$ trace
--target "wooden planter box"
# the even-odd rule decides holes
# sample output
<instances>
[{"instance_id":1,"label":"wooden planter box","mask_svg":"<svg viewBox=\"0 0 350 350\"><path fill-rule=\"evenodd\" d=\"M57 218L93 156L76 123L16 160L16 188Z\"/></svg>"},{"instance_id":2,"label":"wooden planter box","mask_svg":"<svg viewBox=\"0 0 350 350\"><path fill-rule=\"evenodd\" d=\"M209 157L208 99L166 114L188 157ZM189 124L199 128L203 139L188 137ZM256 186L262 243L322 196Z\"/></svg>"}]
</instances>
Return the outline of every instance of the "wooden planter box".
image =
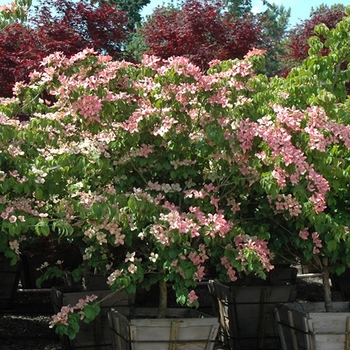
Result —
<instances>
[{"instance_id":1,"label":"wooden planter box","mask_svg":"<svg viewBox=\"0 0 350 350\"><path fill-rule=\"evenodd\" d=\"M16 264L12 266L10 264L10 260L4 257L5 256L0 256L0 309L7 309L11 308L13 304L13 300L18 287L22 266L22 262L20 261Z\"/></svg>"},{"instance_id":2,"label":"wooden planter box","mask_svg":"<svg viewBox=\"0 0 350 350\"><path fill-rule=\"evenodd\" d=\"M75 339L71 340L66 336L62 336L61 339L62 348L65 350L71 349L112 350L112 338L108 323L107 312L112 307L130 305L133 301L132 297L128 296L123 292L116 293L109 290L103 290L79 292L64 292L64 287L53 287L51 291L51 296L54 306L55 313L59 312L62 306L70 305L73 306L81 299L85 299L86 295L94 294L98 296L98 301L110 295L112 295L101 303L101 311L94 321L88 324L87 324L82 321L79 323L80 329Z\"/></svg>"},{"instance_id":3,"label":"wooden planter box","mask_svg":"<svg viewBox=\"0 0 350 350\"><path fill-rule=\"evenodd\" d=\"M113 334L113 342L114 350L213 350L219 326L217 318L204 314L192 309L188 309L176 308L167 310L166 318L160 319L156 319L157 308L120 308L116 309L112 308L108 315L110 324Z\"/></svg>"},{"instance_id":4,"label":"wooden planter box","mask_svg":"<svg viewBox=\"0 0 350 350\"><path fill-rule=\"evenodd\" d=\"M276 310L276 317L282 348L284 350L346 350L350 349L350 323L349 302L332 302L334 311L330 313L325 312L324 302L306 302L304 303L289 303L280 305Z\"/></svg>"},{"instance_id":5,"label":"wooden planter box","mask_svg":"<svg viewBox=\"0 0 350 350\"><path fill-rule=\"evenodd\" d=\"M222 284L217 281L210 281L208 287L212 296L214 312L218 315L220 322L219 339L227 348L237 350L268 349L279 349L279 340L274 313L277 304L294 301L296 294L296 288L294 285L256 286L229 286Z\"/></svg>"}]
</instances>

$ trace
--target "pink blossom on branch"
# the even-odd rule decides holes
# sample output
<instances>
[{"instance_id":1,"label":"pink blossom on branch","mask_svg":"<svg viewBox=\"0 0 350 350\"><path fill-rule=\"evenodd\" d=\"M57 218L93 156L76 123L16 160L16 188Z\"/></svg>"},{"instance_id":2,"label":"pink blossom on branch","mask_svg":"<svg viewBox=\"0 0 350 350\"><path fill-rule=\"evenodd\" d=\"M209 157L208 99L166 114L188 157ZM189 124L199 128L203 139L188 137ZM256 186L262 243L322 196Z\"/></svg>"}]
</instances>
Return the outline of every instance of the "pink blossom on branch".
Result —
<instances>
[{"instance_id":1,"label":"pink blossom on branch","mask_svg":"<svg viewBox=\"0 0 350 350\"><path fill-rule=\"evenodd\" d=\"M236 272L233 267L231 263L227 257L225 256L220 259L221 260L221 264L224 266L227 271L227 274L231 282L233 282L237 280Z\"/></svg>"},{"instance_id":2,"label":"pink blossom on branch","mask_svg":"<svg viewBox=\"0 0 350 350\"><path fill-rule=\"evenodd\" d=\"M309 235L309 233L308 228L307 228L303 229L303 230L299 232L299 237L300 237L304 240L308 239Z\"/></svg>"},{"instance_id":3,"label":"pink blossom on branch","mask_svg":"<svg viewBox=\"0 0 350 350\"><path fill-rule=\"evenodd\" d=\"M193 290L191 290L188 295L189 302L192 304L193 303L198 299L198 296L197 296L195 291Z\"/></svg>"}]
</instances>

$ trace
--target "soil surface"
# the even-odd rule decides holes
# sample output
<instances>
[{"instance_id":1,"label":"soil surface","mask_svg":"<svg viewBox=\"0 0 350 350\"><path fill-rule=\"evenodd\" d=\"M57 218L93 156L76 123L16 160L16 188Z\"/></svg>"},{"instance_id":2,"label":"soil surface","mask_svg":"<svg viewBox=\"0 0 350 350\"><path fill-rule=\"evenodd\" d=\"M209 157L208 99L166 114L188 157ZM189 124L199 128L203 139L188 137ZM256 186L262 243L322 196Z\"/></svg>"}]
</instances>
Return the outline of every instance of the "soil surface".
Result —
<instances>
[{"instance_id":1,"label":"soil surface","mask_svg":"<svg viewBox=\"0 0 350 350\"><path fill-rule=\"evenodd\" d=\"M59 337L55 334L54 330L49 328L49 323L54 312L51 300L50 292L22 292L18 291L15 296L11 308L0 309L0 350L61 350L60 341Z\"/></svg>"},{"instance_id":2,"label":"soil surface","mask_svg":"<svg viewBox=\"0 0 350 350\"><path fill-rule=\"evenodd\" d=\"M0 350L63 350L61 346L60 340L53 330L49 328L49 324L53 310L49 291L35 292L25 292L17 291L11 307L7 309L0 309ZM297 278L296 286L297 288L297 301L323 301L323 295L322 280L318 277L310 278ZM201 311L211 314L211 303L206 286L200 286L197 292L202 306ZM156 301L150 298L150 294L145 294L140 300L141 304L146 304L153 307ZM337 301L341 300L340 292L334 290L332 293L332 298Z\"/></svg>"}]
</instances>

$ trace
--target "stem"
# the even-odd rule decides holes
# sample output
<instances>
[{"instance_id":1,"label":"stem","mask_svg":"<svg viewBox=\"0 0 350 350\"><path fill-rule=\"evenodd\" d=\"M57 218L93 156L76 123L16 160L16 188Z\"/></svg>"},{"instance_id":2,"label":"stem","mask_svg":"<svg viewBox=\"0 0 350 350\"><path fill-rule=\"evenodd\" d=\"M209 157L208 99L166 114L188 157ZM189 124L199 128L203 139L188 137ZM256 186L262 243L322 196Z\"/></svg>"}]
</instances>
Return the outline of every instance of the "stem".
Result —
<instances>
[{"instance_id":1,"label":"stem","mask_svg":"<svg viewBox=\"0 0 350 350\"><path fill-rule=\"evenodd\" d=\"M137 172L140 177L144 182L147 186L147 184L148 182L143 175L136 167L134 163L132 161L132 166L135 171Z\"/></svg>"},{"instance_id":2,"label":"stem","mask_svg":"<svg viewBox=\"0 0 350 350\"><path fill-rule=\"evenodd\" d=\"M336 67L336 71L334 77L334 79L332 83L332 88L331 92L334 93L335 86L340 72L340 65L339 63Z\"/></svg>"},{"instance_id":3,"label":"stem","mask_svg":"<svg viewBox=\"0 0 350 350\"><path fill-rule=\"evenodd\" d=\"M84 267L83 271L82 282L82 286L84 291L88 291L89 289L89 275L90 273L88 264L87 260L83 260L83 267ZM82 257L84 253L84 249L80 247L80 250Z\"/></svg>"},{"instance_id":4,"label":"stem","mask_svg":"<svg viewBox=\"0 0 350 350\"><path fill-rule=\"evenodd\" d=\"M331 294L330 277L330 268L328 265L328 258L324 258L322 259L323 267L323 288L324 292L325 306L326 312L331 312L333 311Z\"/></svg>"},{"instance_id":5,"label":"stem","mask_svg":"<svg viewBox=\"0 0 350 350\"><path fill-rule=\"evenodd\" d=\"M164 280L160 280L159 283L159 304L157 318L165 318L166 311L167 307L167 285L165 281Z\"/></svg>"},{"instance_id":6,"label":"stem","mask_svg":"<svg viewBox=\"0 0 350 350\"><path fill-rule=\"evenodd\" d=\"M103 298L97 301L97 304L100 304L106 300L107 300L112 297L116 294L122 291L120 290L114 290L116 291L111 291L111 293L107 295Z\"/></svg>"}]
</instances>

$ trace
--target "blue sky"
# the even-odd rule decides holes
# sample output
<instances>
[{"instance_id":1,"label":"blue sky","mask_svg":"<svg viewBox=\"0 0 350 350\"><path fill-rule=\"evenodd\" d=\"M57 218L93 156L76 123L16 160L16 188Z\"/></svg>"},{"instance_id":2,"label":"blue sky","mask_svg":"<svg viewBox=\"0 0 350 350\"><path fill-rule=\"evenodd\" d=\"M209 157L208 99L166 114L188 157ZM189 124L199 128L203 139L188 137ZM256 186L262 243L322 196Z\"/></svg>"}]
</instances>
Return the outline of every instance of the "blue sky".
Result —
<instances>
[{"instance_id":1,"label":"blue sky","mask_svg":"<svg viewBox=\"0 0 350 350\"><path fill-rule=\"evenodd\" d=\"M300 21L308 18L312 7L315 8L322 4L325 4L329 6L339 3L345 5L350 5L350 0L346 1L342 0L282 0L268 0L272 3L275 3L279 5L283 4L287 8L291 7L291 14L290 23L292 26ZM163 4L171 3L171 0L151 0L151 3L143 10L143 15L151 14L154 8ZM261 12L266 8L263 4L263 0L252 0L253 7L253 11L257 12ZM12 0L0 0L0 5L8 4ZM174 0L175 5L178 0ZM35 2L35 0L32 1Z\"/></svg>"}]
</instances>

